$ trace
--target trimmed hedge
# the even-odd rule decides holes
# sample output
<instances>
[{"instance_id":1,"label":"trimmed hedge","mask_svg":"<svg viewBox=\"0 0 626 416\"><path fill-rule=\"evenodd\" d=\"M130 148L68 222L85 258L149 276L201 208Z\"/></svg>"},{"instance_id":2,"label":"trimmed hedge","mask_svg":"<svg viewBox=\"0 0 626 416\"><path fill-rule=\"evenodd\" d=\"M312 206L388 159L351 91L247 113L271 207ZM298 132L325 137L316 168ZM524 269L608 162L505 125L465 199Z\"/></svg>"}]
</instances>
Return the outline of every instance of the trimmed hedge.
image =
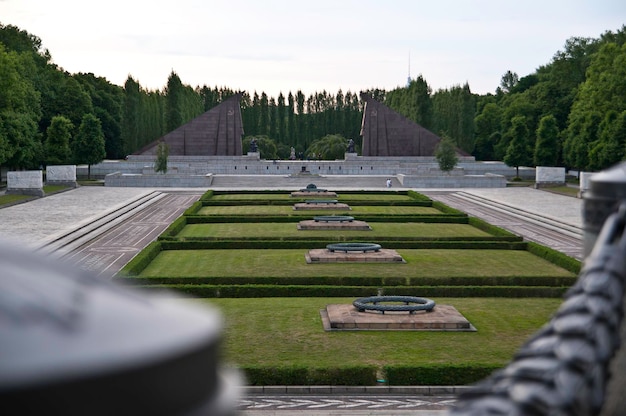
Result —
<instances>
[{"instance_id":1,"label":"trimmed hedge","mask_svg":"<svg viewBox=\"0 0 626 416\"><path fill-rule=\"evenodd\" d=\"M295 211L289 215L234 215L230 216L218 215L187 215L188 224L217 223L248 223L271 222L281 222L279 223L297 222L310 219L319 214L313 214L302 211ZM432 214L400 215L378 214L358 215L357 220L375 222L403 222L426 223L452 223L467 224L469 221L466 215L461 216L454 214ZM344 215L355 216L350 212L345 212L340 215Z\"/></svg>"},{"instance_id":2,"label":"trimmed hedge","mask_svg":"<svg viewBox=\"0 0 626 416\"><path fill-rule=\"evenodd\" d=\"M398 287L405 286L418 287L441 286L493 286L546 287L563 287L572 285L577 277L565 277L547 276L543 277L533 276L449 277L357 277L353 276L311 277L246 276L224 277L189 276L183 277L164 277L140 277L122 278L127 282L137 285L154 285L158 284L175 285L203 284L208 285L257 285L290 286L294 285L301 286L305 285L318 286L322 284L326 286L341 286Z\"/></svg>"},{"instance_id":3,"label":"trimmed hedge","mask_svg":"<svg viewBox=\"0 0 626 416\"><path fill-rule=\"evenodd\" d=\"M212 190L208 190L200 197L199 201L203 201L210 200L216 193L216 192Z\"/></svg>"},{"instance_id":4,"label":"trimmed hedge","mask_svg":"<svg viewBox=\"0 0 626 416\"><path fill-rule=\"evenodd\" d=\"M169 289L199 298L247 298L280 297L362 297L377 295L436 297L491 297L514 298L561 298L564 294L568 287L479 286L398 286L379 288L368 286L282 285L215 285L193 284L182 284L180 285L145 285L140 287L148 289Z\"/></svg>"},{"instance_id":5,"label":"trimmed hedge","mask_svg":"<svg viewBox=\"0 0 626 416\"><path fill-rule=\"evenodd\" d=\"M582 266L582 263L578 260L556 250L533 242L528 242L528 251L573 273L579 274Z\"/></svg>"},{"instance_id":6,"label":"trimmed hedge","mask_svg":"<svg viewBox=\"0 0 626 416\"><path fill-rule=\"evenodd\" d=\"M492 225L481 219L476 217L469 217L468 223L474 227L477 228L494 236L499 236L506 237L504 236L512 237L516 237L522 239L522 238L513 233L506 230L502 228Z\"/></svg>"},{"instance_id":7,"label":"trimmed hedge","mask_svg":"<svg viewBox=\"0 0 626 416\"><path fill-rule=\"evenodd\" d=\"M433 201L432 203L432 207L437 209L443 213L457 215L462 215L466 216L467 214L461 211L451 207L441 202L437 201Z\"/></svg>"},{"instance_id":8,"label":"trimmed hedge","mask_svg":"<svg viewBox=\"0 0 626 416\"><path fill-rule=\"evenodd\" d=\"M187 217L183 215L170 224L161 234L157 239L166 238L173 238L179 234L184 228L187 224Z\"/></svg>"},{"instance_id":9,"label":"trimmed hedge","mask_svg":"<svg viewBox=\"0 0 626 416\"><path fill-rule=\"evenodd\" d=\"M219 249L307 249L324 248L328 244L343 240L294 240L290 239L272 240L230 240L224 239L212 241L204 240L177 240L161 239L162 250L196 250ZM472 249L481 250L488 249L511 250L526 250L527 242L521 241L417 241L390 241L385 241L384 248L393 249ZM357 239L351 238L344 241L365 241L370 239Z\"/></svg>"},{"instance_id":10,"label":"trimmed hedge","mask_svg":"<svg viewBox=\"0 0 626 416\"><path fill-rule=\"evenodd\" d=\"M198 211L202 208L203 204L201 201L196 201L188 208L184 211L183 216L188 216L197 214Z\"/></svg>"},{"instance_id":11,"label":"trimmed hedge","mask_svg":"<svg viewBox=\"0 0 626 416\"><path fill-rule=\"evenodd\" d=\"M256 386L257 385L340 385L361 386L376 385L376 366L359 366L324 368L316 368L289 366L283 367L268 367L244 366L239 368L243 373L248 385Z\"/></svg>"},{"instance_id":12,"label":"trimmed hedge","mask_svg":"<svg viewBox=\"0 0 626 416\"><path fill-rule=\"evenodd\" d=\"M482 242L489 241L512 242L520 242L524 240L520 237L485 237L477 236L455 237L402 237L380 236L374 238L378 242L451 242ZM194 241L203 242L226 241L311 241L311 239L305 236L299 237L294 236L276 237L251 237L232 239L221 237L176 237L176 234L169 235L164 232L159 238L160 240L173 241ZM339 235L332 237L327 237L329 241L335 242L340 241L370 241L373 237L363 236L359 236L349 237Z\"/></svg>"},{"instance_id":13,"label":"trimmed hedge","mask_svg":"<svg viewBox=\"0 0 626 416\"><path fill-rule=\"evenodd\" d=\"M474 364L460 365L432 364L434 365L406 366L391 365L383 367L388 384L400 386L417 385L436 385L440 386L455 385L464 385L473 384L485 378L503 367L491 364Z\"/></svg>"},{"instance_id":14,"label":"trimmed hedge","mask_svg":"<svg viewBox=\"0 0 626 416\"><path fill-rule=\"evenodd\" d=\"M160 241L154 241L151 243L126 264L118 274L120 276L134 276L138 275L147 267L150 262L152 262L161 251L162 247Z\"/></svg>"},{"instance_id":15,"label":"trimmed hedge","mask_svg":"<svg viewBox=\"0 0 626 416\"><path fill-rule=\"evenodd\" d=\"M428 201L432 203L433 201L428 197L422 194L412 190L410 190L406 192L407 196L419 201Z\"/></svg>"}]
</instances>

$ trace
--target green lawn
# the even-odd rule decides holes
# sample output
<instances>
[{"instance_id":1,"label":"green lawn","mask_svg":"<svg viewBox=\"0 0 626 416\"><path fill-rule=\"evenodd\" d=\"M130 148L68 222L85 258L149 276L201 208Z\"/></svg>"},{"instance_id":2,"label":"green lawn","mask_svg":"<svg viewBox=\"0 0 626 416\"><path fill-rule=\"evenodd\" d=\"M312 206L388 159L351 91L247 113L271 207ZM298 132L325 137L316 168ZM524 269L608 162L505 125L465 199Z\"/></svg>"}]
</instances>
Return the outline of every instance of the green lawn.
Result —
<instances>
[{"instance_id":1,"label":"green lawn","mask_svg":"<svg viewBox=\"0 0 626 416\"><path fill-rule=\"evenodd\" d=\"M364 364L380 365L395 364L417 365L430 363L463 364L476 363L504 365L522 344L547 321L563 300L558 299L432 298L439 304L452 305L476 327L477 332L369 331L347 331L327 332L323 330L319 311L329 304L351 304L354 298L258 298L254 299L221 299L201 300L218 308L224 317L226 326L224 351L228 362L248 366L283 366L293 364L314 368L337 367Z\"/></svg>"},{"instance_id":2,"label":"green lawn","mask_svg":"<svg viewBox=\"0 0 626 416\"><path fill-rule=\"evenodd\" d=\"M226 223L204 224L189 224L176 236L180 238L207 237L220 238L245 238L266 237L270 238L301 237L322 238L337 235L347 238L354 237L366 237L374 239L378 237L410 237L414 238L427 237L431 238L438 237L491 237L491 235L467 224L443 224L421 223L369 223L372 231L318 230L297 230L297 223Z\"/></svg>"},{"instance_id":3,"label":"green lawn","mask_svg":"<svg viewBox=\"0 0 626 416\"><path fill-rule=\"evenodd\" d=\"M347 276L378 277L464 277L487 276L548 276L565 277L574 276L572 273L526 251L518 250L474 250L400 249L396 251L405 259L406 263L393 264L385 263L339 263L307 264L305 260L305 250L223 250L164 250L140 273L139 277L239 277L260 276L287 277L324 277Z\"/></svg>"},{"instance_id":4,"label":"green lawn","mask_svg":"<svg viewBox=\"0 0 626 416\"><path fill-rule=\"evenodd\" d=\"M346 215L355 216L369 214L406 215L438 215L442 212L433 207L407 206L352 206L350 210L343 209L321 210L295 210L293 206L251 205L230 205L228 206L204 206L198 211L197 215L218 215L223 216L246 215L275 215L298 216L306 216L311 218L317 215Z\"/></svg>"},{"instance_id":5,"label":"green lawn","mask_svg":"<svg viewBox=\"0 0 626 416\"><path fill-rule=\"evenodd\" d=\"M24 195L7 194L3 195L0 195L0 206L12 204L23 201L33 198L32 196Z\"/></svg>"}]
</instances>

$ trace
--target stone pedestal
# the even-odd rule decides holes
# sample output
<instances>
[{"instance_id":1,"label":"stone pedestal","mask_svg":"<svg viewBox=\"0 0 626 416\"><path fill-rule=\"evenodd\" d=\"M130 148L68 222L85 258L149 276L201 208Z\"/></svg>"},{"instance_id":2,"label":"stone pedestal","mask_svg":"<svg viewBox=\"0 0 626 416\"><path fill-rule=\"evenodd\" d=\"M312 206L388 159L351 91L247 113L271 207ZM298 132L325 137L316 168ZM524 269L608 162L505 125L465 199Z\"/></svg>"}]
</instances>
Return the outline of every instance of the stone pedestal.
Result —
<instances>
[{"instance_id":1,"label":"stone pedestal","mask_svg":"<svg viewBox=\"0 0 626 416\"><path fill-rule=\"evenodd\" d=\"M403 330L422 331L476 331L475 327L451 305L436 305L431 312L422 311L411 314L407 312L388 312L384 314L370 311L360 312L352 304L330 304L320 311L325 331L350 330L384 330L399 331Z\"/></svg>"},{"instance_id":2,"label":"stone pedestal","mask_svg":"<svg viewBox=\"0 0 626 416\"><path fill-rule=\"evenodd\" d=\"M565 185L565 167L549 167L537 166L536 171L535 188L552 187L557 186L561 186Z\"/></svg>"},{"instance_id":3,"label":"stone pedestal","mask_svg":"<svg viewBox=\"0 0 626 416\"><path fill-rule=\"evenodd\" d=\"M57 185L73 187L77 187L76 176L76 165L51 165L46 167L46 184L51 185Z\"/></svg>"},{"instance_id":4,"label":"stone pedestal","mask_svg":"<svg viewBox=\"0 0 626 416\"><path fill-rule=\"evenodd\" d=\"M44 197L43 184L43 173L40 169L35 171L15 171L7 173L7 194L18 194L35 196Z\"/></svg>"}]
</instances>

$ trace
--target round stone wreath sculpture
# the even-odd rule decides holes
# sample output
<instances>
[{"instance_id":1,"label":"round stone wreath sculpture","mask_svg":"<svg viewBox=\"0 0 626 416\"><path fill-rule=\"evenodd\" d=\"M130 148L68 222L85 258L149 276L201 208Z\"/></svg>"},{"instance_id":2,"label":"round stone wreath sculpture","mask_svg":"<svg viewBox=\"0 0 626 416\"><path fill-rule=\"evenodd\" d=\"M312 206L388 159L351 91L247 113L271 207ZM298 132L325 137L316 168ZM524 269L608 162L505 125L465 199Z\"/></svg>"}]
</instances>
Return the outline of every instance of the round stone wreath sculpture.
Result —
<instances>
[{"instance_id":1,"label":"round stone wreath sculpture","mask_svg":"<svg viewBox=\"0 0 626 416\"><path fill-rule=\"evenodd\" d=\"M407 311L411 314L417 311L425 310L430 313L435 306L435 301L426 298L407 296L372 296L357 299L353 302L353 306L357 308L359 312L363 312L367 310L379 311L384 314L387 311ZM399 305L380 304L382 302L393 302L404 303Z\"/></svg>"},{"instance_id":2,"label":"round stone wreath sculpture","mask_svg":"<svg viewBox=\"0 0 626 416\"><path fill-rule=\"evenodd\" d=\"M350 216L330 215L332 216L315 216L314 219L315 222L352 222L354 219L354 217Z\"/></svg>"},{"instance_id":3,"label":"round stone wreath sculpture","mask_svg":"<svg viewBox=\"0 0 626 416\"><path fill-rule=\"evenodd\" d=\"M326 248L331 252L339 251L348 252L356 252L360 251L362 252L373 251L377 252L381 250L381 245L373 243L337 243L333 244L328 244Z\"/></svg>"}]
</instances>

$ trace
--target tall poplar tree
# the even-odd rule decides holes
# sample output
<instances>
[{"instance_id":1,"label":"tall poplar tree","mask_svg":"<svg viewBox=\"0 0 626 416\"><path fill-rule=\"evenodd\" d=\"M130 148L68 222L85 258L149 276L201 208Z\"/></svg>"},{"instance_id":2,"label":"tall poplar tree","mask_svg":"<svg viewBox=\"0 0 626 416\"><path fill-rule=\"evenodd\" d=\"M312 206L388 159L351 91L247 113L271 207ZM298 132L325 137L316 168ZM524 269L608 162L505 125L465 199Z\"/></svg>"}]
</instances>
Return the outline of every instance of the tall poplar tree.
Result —
<instances>
[{"instance_id":1,"label":"tall poplar tree","mask_svg":"<svg viewBox=\"0 0 626 416\"><path fill-rule=\"evenodd\" d=\"M166 128L168 132L174 130L183 124L183 115L182 111L183 99L183 86L181 80L173 70L168 79L166 91Z\"/></svg>"}]
</instances>

